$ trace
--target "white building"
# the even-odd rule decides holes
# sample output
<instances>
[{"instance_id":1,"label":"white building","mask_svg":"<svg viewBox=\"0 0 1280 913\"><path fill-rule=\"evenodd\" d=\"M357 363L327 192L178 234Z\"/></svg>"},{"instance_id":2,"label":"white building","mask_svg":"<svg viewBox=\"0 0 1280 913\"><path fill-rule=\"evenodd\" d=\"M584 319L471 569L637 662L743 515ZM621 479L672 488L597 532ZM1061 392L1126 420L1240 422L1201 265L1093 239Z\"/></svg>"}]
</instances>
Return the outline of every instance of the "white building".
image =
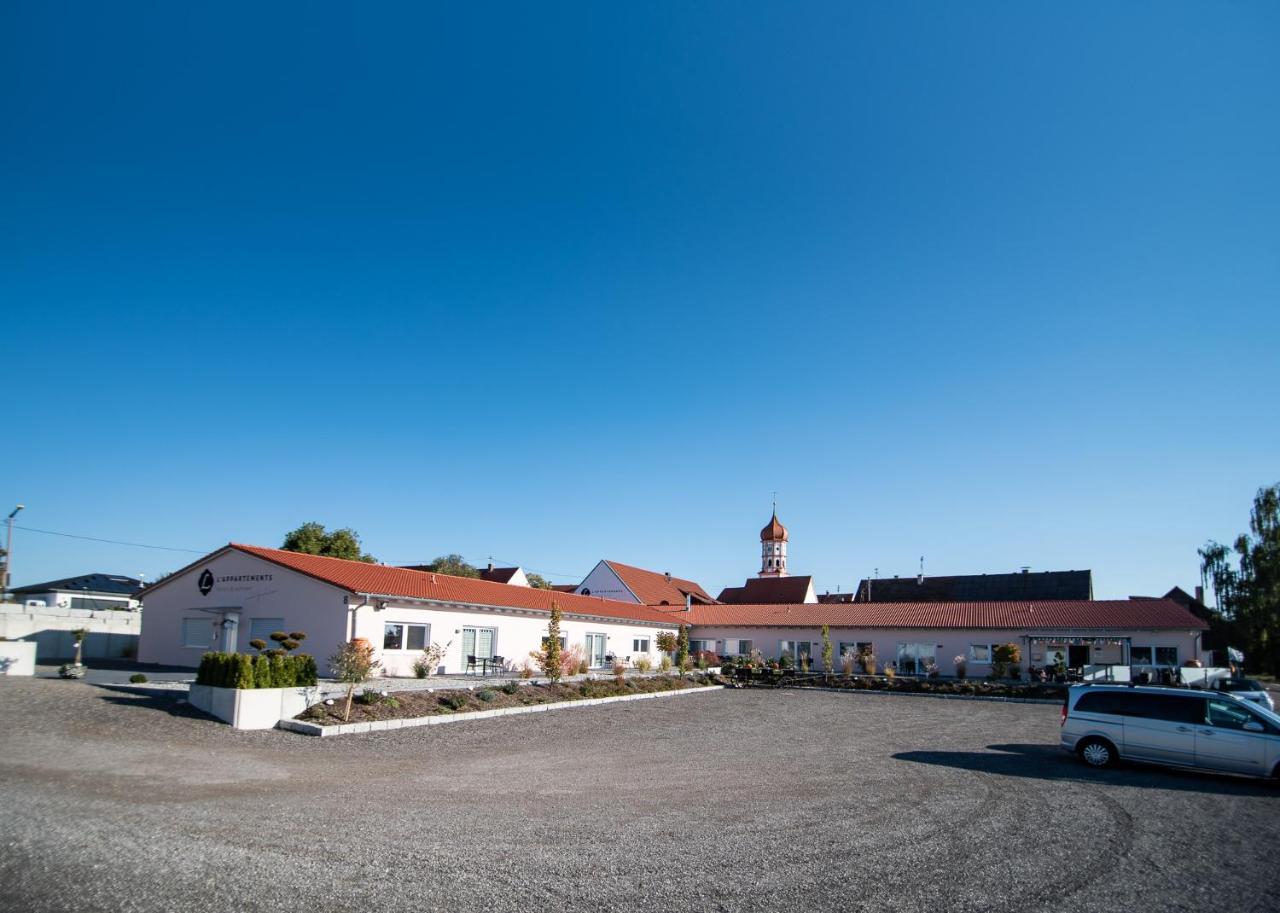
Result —
<instances>
[{"instance_id":1,"label":"white building","mask_svg":"<svg viewBox=\"0 0 1280 913\"><path fill-rule=\"evenodd\" d=\"M679 622L657 609L639 604L354 561L232 543L145 589L146 607L138 654L140 662L195 667L206 650L250 652L253 639L267 640L273 631L302 632L308 636L300 651L314 654L324 672L325 660L353 637L363 638L372 643L387 675L411 676L413 663L432 642L446 648L442 672L468 672L470 656L478 662L502 657L508 667L518 668L546 638L551 603L558 603L564 614L560 633L565 644L582 647L592 668L604 667L612 657L633 663L643 655L658 662L657 633L677 630Z\"/></svg>"}]
</instances>

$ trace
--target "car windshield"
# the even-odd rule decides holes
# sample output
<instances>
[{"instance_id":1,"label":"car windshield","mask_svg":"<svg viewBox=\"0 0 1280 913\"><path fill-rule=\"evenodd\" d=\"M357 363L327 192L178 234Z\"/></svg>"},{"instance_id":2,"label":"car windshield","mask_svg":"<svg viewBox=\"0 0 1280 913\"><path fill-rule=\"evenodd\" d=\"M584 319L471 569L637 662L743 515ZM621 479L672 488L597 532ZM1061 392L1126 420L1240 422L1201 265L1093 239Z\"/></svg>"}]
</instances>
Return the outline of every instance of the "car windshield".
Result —
<instances>
[{"instance_id":1,"label":"car windshield","mask_svg":"<svg viewBox=\"0 0 1280 913\"><path fill-rule=\"evenodd\" d=\"M1241 692L1264 691L1265 689L1260 683L1255 680L1243 679L1223 679L1220 684L1220 690L1231 692Z\"/></svg>"}]
</instances>

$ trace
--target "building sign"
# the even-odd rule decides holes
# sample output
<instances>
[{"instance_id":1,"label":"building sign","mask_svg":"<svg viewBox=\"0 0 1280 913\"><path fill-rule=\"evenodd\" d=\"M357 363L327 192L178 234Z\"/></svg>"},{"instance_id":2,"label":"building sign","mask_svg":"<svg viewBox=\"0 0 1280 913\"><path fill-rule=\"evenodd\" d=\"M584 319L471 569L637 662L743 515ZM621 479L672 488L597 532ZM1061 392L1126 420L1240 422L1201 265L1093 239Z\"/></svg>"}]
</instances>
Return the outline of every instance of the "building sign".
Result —
<instances>
[{"instance_id":1,"label":"building sign","mask_svg":"<svg viewBox=\"0 0 1280 913\"><path fill-rule=\"evenodd\" d=\"M247 590L252 588L249 584L260 582L268 582L273 580L273 574L237 574L223 575L215 577L210 570L206 568L201 573L198 579L197 584L201 594L207 596L216 586L223 591Z\"/></svg>"}]
</instances>

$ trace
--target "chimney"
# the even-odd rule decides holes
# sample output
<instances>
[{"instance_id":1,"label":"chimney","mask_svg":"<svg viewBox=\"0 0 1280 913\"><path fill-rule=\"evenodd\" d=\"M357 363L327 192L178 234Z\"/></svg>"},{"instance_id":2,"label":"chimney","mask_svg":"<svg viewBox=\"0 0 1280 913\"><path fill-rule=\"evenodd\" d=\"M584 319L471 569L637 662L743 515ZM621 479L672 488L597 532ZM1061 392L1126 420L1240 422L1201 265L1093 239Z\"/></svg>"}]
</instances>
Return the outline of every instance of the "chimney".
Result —
<instances>
[{"instance_id":1,"label":"chimney","mask_svg":"<svg viewBox=\"0 0 1280 913\"><path fill-rule=\"evenodd\" d=\"M672 577L669 571L664 573L665 580L669 585L672 581Z\"/></svg>"},{"instance_id":2,"label":"chimney","mask_svg":"<svg viewBox=\"0 0 1280 913\"><path fill-rule=\"evenodd\" d=\"M1195 588L1195 598L1197 602L1204 604L1204 587L1201 585L1197 585Z\"/></svg>"}]
</instances>

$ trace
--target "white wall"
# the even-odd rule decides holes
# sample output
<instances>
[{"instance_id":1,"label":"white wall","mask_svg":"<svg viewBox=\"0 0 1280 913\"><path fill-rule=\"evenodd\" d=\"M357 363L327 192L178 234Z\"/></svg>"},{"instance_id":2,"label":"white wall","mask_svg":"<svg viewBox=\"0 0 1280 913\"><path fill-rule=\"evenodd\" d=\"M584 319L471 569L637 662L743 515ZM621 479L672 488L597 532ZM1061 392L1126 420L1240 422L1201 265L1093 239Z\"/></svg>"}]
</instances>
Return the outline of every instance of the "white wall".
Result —
<instances>
[{"instance_id":1,"label":"white wall","mask_svg":"<svg viewBox=\"0 0 1280 913\"><path fill-rule=\"evenodd\" d=\"M542 614L458 609L409 603L391 604L385 609L361 608L357 614L357 635L373 644L384 666L384 674L391 676L412 676L412 663L422 654L419 650L383 650L384 625L393 623L429 625L428 642L448 646L443 664L446 674L467 671L463 648L463 627L495 628L493 654L502 656L512 668L518 669L532 651L539 650L548 628L548 617ZM561 621L561 632L568 644L585 648L587 633L600 633L606 636L606 651L621 659L631 658L633 663L641 654L633 649L633 639L647 637L649 644L647 655L656 666L661 658L655 640L660 628L653 625L620 621L596 621L568 616Z\"/></svg>"},{"instance_id":2,"label":"white wall","mask_svg":"<svg viewBox=\"0 0 1280 913\"><path fill-rule=\"evenodd\" d=\"M954 659L958 654L968 657L970 645L1016 643L1022 651L1020 663L1024 672L1030 664L1039 667L1052 664L1052 650L1046 645L1027 643L1027 635L1044 636L1039 632L1003 630L875 629L832 627L830 631L835 665L839 670L839 646L841 642L872 642L879 667L897 660L899 642L933 644L938 670L945 676L955 673ZM739 627L694 625L689 633L692 639L716 640L717 652L736 652L735 640L748 639L755 641L753 646L769 659L778 658L781 640L810 641L813 669L821 669L821 627ZM1106 639L1131 638L1134 646L1163 646L1178 648L1178 663L1199 658L1197 636L1183 631L1127 631L1112 631ZM1091 662L1121 662L1122 648L1116 645L1092 650ZM969 660L966 673L972 677L985 676L990 670L990 664L979 664ZM1078 636L1091 636L1092 632L1079 632Z\"/></svg>"},{"instance_id":3,"label":"white wall","mask_svg":"<svg viewBox=\"0 0 1280 913\"><path fill-rule=\"evenodd\" d=\"M279 618L281 630L306 632L308 638L297 652L314 654L324 675L328 659L347 639L348 614L344 590L243 552L228 551L164 581L160 587L146 595L138 657L141 662L190 667L197 666L204 651L222 649L219 623L226 617L238 617L236 648L242 652L255 652L248 644L253 618ZM207 647L184 647L183 642L183 619L208 621L210 642ZM210 593L202 594L198 584L202 572L207 569L216 578Z\"/></svg>"},{"instance_id":4,"label":"white wall","mask_svg":"<svg viewBox=\"0 0 1280 913\"><path fill-rule=\"evenodd\" d=\"M589 591L589 595L626 602L635 603L640 602L617 575L604 561L600 561L579 586L575 592L582 594Z\"/></svg>"}]
</instances>

